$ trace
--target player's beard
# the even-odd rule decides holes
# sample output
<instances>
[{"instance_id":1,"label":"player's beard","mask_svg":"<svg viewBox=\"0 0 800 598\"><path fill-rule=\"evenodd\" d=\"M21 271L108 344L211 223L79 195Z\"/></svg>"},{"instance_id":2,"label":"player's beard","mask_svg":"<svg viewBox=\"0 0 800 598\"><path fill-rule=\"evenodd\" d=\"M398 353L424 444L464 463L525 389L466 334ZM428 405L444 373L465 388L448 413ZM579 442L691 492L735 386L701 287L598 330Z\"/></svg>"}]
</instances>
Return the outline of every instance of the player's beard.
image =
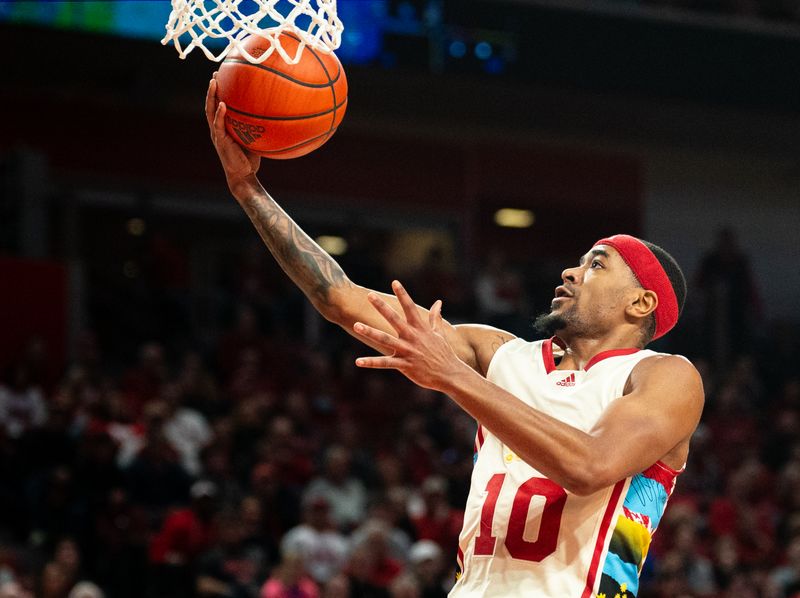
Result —
<instances>
[{"instance_id":1,"label":"player's beard","mask_svg":"<svg viewBox=\"0 0 800 598\"><path fill-rule=\"evenodd\" d=\"M550 312L546 313L543 313L536 317L533 323L533 327L538 333L549 337L554 335L557 331L562 330L567 327L568 323L566 319L562 315Z\"/></svg>"},{"instance_id":2,"label":"player's beard","mask_svg":"<svg viewBox=\"0 0 800 598\"><path fill-rule=\"evenodd\" d=\"M570 306L563 312L553 312L543 313L536 317L533 324L535 330L545 336L552 336L558 332L567 333L572 336L576 335L579 336L590 332L591 327L586 325L581 319L577 312L575 304Z\"/></svg>"}]
</instances>

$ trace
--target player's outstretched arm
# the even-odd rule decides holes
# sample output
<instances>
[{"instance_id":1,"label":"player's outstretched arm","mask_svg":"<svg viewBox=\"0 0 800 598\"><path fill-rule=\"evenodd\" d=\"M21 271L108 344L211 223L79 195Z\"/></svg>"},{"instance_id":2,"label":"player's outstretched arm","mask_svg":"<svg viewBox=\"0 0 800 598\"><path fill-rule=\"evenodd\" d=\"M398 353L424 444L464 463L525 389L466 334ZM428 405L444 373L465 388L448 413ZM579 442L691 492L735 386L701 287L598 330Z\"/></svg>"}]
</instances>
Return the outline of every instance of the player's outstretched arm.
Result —
<instances>
[{"instance_id":1,"label":"player's outstretched arm","mask_svg":"<svg viewBox=\"0 0 800 598\"><path fill-rule=\"evenodd\" d=\"M392 329L370 304L367 296L373 292L350 281L337 262L307 235L270 196L258 181L257 174L261 158L246 151L227 134L224 127L225 105L216 99L216 81L212 78L207 92L205 110L211 137L224 169L229 188L252 222L264 242L281 267L325 318L343 327L348 333L353 334L353 323L360 321L386 333L393 333ZM444 334L460 359L473 368L483 372L490 357L484 348L477 355L474 347L498 346L514 336L488 327L474 326L452 326L444 321ZM400 311L400 306L395 297L387 294L379 294L395 311ZM359 338L379 351L383 348L367 339ZM428 317L428 310L417 306L421 317Z\"/></svg>"}]
</instances>

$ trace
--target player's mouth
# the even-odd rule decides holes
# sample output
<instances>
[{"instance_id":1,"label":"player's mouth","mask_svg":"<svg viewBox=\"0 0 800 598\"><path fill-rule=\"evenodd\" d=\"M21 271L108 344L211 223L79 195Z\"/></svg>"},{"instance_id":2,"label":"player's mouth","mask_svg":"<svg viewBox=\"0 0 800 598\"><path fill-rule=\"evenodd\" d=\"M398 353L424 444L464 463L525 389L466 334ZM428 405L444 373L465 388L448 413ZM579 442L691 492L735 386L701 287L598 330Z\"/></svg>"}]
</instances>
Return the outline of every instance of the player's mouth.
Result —
<instances>
[{"instance_id":1,"label":"player's mouth","mask_svg":"<svg viewBox=\"0 0 800 598\"><path fill-rule=\"evenodd\" d=\"M551 302L551 309L556 309L559 305L564 303L568 300L573 298L574 296L573 292L563 285L556 287L555 292L555 296Z\"/></svg>"},{"instance_id":2,"label":"player's mouth","mask_svg":"<svg viewBox=\"0 0 800 598\"><path fill-rule=\"evenodd\" d=\"M555 299L567 298L571 298L575 295L566 286L562 285L555 288Z\"/></svg>"}]
</instances>

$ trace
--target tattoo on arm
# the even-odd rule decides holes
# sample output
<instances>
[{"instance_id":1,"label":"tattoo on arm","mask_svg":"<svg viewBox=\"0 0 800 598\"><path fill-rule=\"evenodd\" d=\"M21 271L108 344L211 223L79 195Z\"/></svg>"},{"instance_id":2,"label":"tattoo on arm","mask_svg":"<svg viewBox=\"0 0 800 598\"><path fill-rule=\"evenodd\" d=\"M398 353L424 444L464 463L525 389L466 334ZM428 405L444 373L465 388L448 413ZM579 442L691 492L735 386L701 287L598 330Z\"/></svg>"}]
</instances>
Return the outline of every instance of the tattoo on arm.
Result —
<instances>
[{"instance_id":1,"label":"tattoo on arm","mask_svg":"<svg viewBox=\"0 0 800 598\"><path fill-rule=\"evenodd\" d=\"M260 192L241 202L242 206L270 251L285 272L315 305L332 306L330 292L334 288L350 288L354 286L334 259L310 238L266 192Z\"/></svg>"},{"instance_id":2,"label":"tattoo on arm","mask_svg":"<svg viewBox=\"0 0 800 598\"><path fill-rule=\"evenodd\" d=\"M498 334L495 338L491 345L492 351L495 352L504 344L510 339Z\"/></svg>"}]
</instances>

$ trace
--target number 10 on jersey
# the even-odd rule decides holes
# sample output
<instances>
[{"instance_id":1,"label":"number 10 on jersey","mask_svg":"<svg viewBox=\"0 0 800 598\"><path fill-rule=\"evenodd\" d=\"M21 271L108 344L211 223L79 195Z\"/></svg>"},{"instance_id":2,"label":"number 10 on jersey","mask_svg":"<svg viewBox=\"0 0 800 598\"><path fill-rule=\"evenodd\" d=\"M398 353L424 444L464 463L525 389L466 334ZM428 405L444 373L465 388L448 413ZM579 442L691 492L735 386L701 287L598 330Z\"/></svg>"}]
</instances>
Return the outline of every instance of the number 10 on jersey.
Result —
<instances>
[{"instance_id":1,"label":"number 10 on jersey","mask_svg":"<svg viewBox=\"0 0 800 598\"><path fill-rule=\"evenodd\" d=\"M503 540L506 548L513 558L528 561L539 562L556 550L561 517L567 496L564 489L546 478L531 477L518 488L513 501L510 517L505 527L507 531ZM474 556L494 556L498 536L492 535L493 523L497 501L506 477L506 473L497 473L492 476L486 487L487 495L482 508L479 531L475 543ZM538 536L535 541L524 540L524 535L531 501L536 495L546 498L541 516Z\"/></svg>"}]
</instances>

